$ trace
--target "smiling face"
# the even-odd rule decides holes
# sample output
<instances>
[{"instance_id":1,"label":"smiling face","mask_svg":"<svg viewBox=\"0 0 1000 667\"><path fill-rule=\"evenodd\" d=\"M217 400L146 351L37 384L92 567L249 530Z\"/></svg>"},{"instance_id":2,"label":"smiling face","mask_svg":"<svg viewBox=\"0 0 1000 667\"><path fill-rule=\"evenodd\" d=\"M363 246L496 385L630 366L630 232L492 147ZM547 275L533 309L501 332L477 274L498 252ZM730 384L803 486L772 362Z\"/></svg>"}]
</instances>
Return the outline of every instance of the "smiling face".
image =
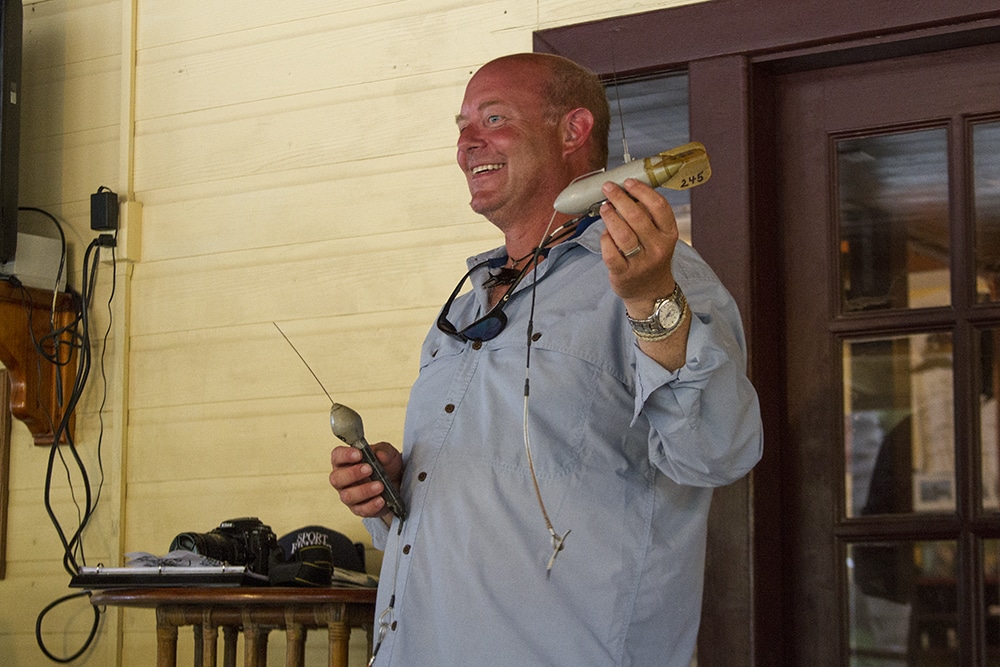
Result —
<instances>
[{"instance_id":1,"label":"smiling face","mask_svg":"<svg viewBox=\"0 0 1000 667\"><path fill-rule=\"evenodd\" d=\"M469 82L457 121L459 132L457 160L466 177L471 196L471 208L505 231L512 225L541 216L547 221L551 215L553 200L571 178L564 154L562 123L557 119L547 117L543 90L550 73L545 65L531 60L508 59L489 63L477 72Z\"/></svg>"}]
</instances>

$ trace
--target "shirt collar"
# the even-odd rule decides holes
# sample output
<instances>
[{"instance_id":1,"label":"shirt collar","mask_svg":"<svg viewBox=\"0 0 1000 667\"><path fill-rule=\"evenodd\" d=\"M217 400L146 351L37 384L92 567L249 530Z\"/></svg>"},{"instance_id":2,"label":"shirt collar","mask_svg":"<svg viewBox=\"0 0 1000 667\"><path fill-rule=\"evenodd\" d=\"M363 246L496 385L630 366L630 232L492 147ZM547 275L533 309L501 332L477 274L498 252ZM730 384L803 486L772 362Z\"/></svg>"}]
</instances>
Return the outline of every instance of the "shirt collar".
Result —
<instances>
[{"instance_id":1,"label":"shirt collar","mask_svg":"<svg viewBox=\"0 0 1000 667\"><path fill-rule=\"evenodd\" d=\"M548 250L546 254L550 256L559 256L573 246L578 245L595 254L601 254L600 239L604 229L603 222L599 216L584 216L581 220L573 234ZM501 246L473 256L467 259L467 268L471 269L482 262L491 261L490 268L496 268L506 263L507 257L505 246Z\"/></svg>"}]
</instances>

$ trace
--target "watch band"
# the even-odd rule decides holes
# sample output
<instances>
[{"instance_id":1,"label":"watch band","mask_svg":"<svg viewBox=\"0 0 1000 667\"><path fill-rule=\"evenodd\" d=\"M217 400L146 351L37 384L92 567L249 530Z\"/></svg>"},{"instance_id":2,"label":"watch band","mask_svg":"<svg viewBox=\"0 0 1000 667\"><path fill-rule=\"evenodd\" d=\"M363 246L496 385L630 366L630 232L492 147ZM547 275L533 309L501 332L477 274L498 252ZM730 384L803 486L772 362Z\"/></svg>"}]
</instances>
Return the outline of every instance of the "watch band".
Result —
<instances>
[{"instance_id":1,"label":"watch band","mask_svg":"<svg viewBox=\"0 0 1000 667\"><path fill-rule=\"evenodd\" d=\"M679 284L675 282L675 286L671 294L656 301L654 305L654 311L649 317L642 320L633 319L626 311L626 316L635 336L641 340L653 342L663 340L671 336L681 326L687 315L688 305ZM674 307L681 312L674 324L664 327L661 321L661 310L666 307Z\"/></svg>"}]
</instances>

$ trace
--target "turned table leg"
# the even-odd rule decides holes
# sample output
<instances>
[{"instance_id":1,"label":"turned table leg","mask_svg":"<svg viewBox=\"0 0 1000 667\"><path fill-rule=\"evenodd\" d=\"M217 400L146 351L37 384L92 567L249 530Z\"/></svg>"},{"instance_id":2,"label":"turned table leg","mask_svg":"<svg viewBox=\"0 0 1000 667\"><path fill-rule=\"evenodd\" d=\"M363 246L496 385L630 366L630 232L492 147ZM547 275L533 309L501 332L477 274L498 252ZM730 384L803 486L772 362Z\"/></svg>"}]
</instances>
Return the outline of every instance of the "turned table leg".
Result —
<instances>
[{"instance_id":1,"label":"turned table leg","mask_svg":"<svg viewBox=\"0 0 1000 667\"><path fill-rule=\"evenodd\" d=\"M196 665L201 665L201 667L216 667L217 663L217 647L218 629L211 618L211 610L205 610L203 614L201 638L196 637L196 642L200 640L201 646L201 658L200 662L196 660Z\"/></svg>"},{"instance_id":2,"label":"turned table leg","mask_svg":"<svg viewBox=\"0 0 1000 667\"><path fill-rule=\"evenodd\" d=\"M239 632L237 626L224 626L223 629L224 646L223 667L236 667L237 659L237 644Z\"/></svg>"},{"instance_id":3,"label":"turned table leg","mask_svg":"<svg viewBox=\"0 0 1000 667\"><path fill-rule=\"evenodd\" d=\"M158 608L157 613L157 627L156 631L157 639L157 667L176 667L177 642L178 632L177 626L168 622L165 615Z\"/></svg>"},{"instance_id":4,"label":"turned table leg","mask_svg":"<svg viewBox=\"0 0 1000 667\"><path fill-rule=\"evenodd\" d=\"M305 646L306 630L301 623L291 621L286 623L286 667L304 667L305 657Z\"/></svg>"},{"instance_id":5,"label":"turned table leg","mask_svg":"<svg viewBox=\"0 0 1000 667\"><path fill-rule=\"evenodd\" d=\"M329 622L328 630L329 632L329 655L330 667L348 667L349 655L349 646L350 630L345 623L339 621Z\"/></svg>"}]
</instances>

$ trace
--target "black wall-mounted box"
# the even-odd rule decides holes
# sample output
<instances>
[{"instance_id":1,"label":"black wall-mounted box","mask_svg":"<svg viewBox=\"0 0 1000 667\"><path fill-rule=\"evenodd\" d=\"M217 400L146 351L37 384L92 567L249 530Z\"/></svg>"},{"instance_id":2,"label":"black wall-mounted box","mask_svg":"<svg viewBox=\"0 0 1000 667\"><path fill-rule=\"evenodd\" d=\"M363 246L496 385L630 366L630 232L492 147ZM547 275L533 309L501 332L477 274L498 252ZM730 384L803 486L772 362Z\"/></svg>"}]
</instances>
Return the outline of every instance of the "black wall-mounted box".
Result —
<instances>
[{"instance_id":1,"label":"black wall-mounted box","mask_svg":"<svg viewBox=\"0 0 1000 667\"><path fill-rule=\"evenodd\" d=\"M103 187L91 196L91 227L93 231L114 231L118 229L119 209L117 194Z\"/></svg>"}]
</instances>

